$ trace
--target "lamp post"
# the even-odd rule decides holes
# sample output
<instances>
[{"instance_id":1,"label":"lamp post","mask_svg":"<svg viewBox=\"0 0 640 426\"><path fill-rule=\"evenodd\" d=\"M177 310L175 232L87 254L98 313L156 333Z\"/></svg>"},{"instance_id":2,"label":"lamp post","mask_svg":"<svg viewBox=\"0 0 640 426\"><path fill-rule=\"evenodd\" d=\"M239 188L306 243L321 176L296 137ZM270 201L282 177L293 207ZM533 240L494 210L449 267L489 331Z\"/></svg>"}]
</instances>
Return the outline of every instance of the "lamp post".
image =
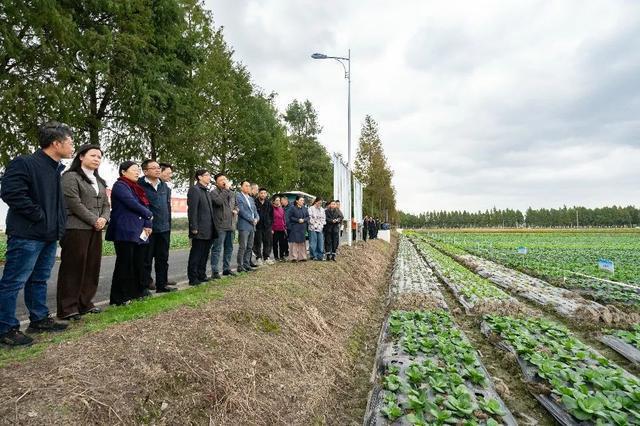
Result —
<instances>
[{"instance_id":1,"label":"lamp post","mask_svg":"<svg viewBox=\"0 0 640 426\"><path fill-rule=\"evenodd\" d=\"M314 59L333 59L339 62L343 67L345 75L345 79L347 79L348 85L348 142L347 165L349 173L349 195L351 192L351 74L350 67L351 63L350 59L350 50L349 48L347 57L328 56L328 55L320 53L315 53L310 56ZM347 233L348 235L348 245L351 246L352 242L352 233L351 229L352 215L352 206L353 202L351 195L350 195L348 217ZM346 60L347 65L344 64Z\"/></svg>"}]
</instances>

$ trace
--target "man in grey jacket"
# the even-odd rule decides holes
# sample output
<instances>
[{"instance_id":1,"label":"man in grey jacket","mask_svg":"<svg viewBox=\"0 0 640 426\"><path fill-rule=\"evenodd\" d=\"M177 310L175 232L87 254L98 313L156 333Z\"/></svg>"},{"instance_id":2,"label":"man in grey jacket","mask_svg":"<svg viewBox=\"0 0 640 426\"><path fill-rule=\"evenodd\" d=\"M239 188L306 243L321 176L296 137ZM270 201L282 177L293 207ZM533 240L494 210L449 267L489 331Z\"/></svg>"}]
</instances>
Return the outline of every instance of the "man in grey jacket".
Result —
<instances>
[{"instance_id":1,"label":"man in grey jacket","mask_svg":"<svg viewBox=\"0 0 640 426\"><path fill-rule=\"evenodd\" d=\"M222 252L223 275L236 275L231 270L230 263L233 250L234 226L234 219L238 212L236 205L236 194L229 189L229 183L227 178L223 173L219 173L214 176L215 185L210 194L214 211L214 221L218 234L217 238L214 240L211 253L211 257L212 279L220 279L220 256Z\"/></svg>"}]
</instances>

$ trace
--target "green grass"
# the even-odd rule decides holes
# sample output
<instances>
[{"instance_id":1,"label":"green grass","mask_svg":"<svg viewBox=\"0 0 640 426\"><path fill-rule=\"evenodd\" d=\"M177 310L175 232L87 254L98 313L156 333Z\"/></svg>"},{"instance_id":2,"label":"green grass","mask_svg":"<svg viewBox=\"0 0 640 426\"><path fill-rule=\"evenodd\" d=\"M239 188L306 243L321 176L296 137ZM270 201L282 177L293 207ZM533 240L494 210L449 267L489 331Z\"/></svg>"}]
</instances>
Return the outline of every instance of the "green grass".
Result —
<instances>
[{"instance_id":1,"label":"green grass","mask_svg":"<svg viewBox=\"0 0 640 426\"><path fill-rule=\"evenodd\" d=\"M190 243L187 231L180 230L171 232L171 242L170 249L174 250L179 249L185 249L190 247ZM5 261L7 245L5 234L0 234L0 263ZM103 250L102 252L104 256L111 256L115 255L115 250L112 241L103 241Z\"/></svg>"},{"instance_id":2,"label":"green grass","mask_svg":"<svg viewBox=\"0 0 640 426\"><path fill-rule=\"evenodd\" d=\"M70 324L69 328L64 332L56 334L45 334L37 336L33 345L29 347L8 349L0 347L0 369L8 365L30 359L38 356L47 348L54 345L75 340L83 336L103 330L110 326L125 322L149 317L184 306L195 308L205 303L222 297L224 291L233 281L233 277L226 277L215 282L215 285L211 283L159 296L136 301L126 306L112 306L105 309L103 313L94 315L85 315L81 321Z\"/></svg>"}]
</instances>

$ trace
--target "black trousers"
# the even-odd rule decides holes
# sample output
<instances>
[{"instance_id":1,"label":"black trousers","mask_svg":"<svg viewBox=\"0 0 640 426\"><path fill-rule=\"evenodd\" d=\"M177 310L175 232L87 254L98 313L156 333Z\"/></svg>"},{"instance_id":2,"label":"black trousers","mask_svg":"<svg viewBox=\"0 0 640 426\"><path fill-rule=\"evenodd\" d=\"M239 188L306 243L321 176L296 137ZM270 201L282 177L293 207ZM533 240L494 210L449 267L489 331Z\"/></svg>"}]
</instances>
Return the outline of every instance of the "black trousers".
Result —
<instances>
[{"instance_id":1,"label":"black trousers","mask_svg":"<svg viewBox=\"0 0 640 426\"><path fill-rule=\"evenodd\" d=\"M134 242L114 242L116 254L116 260L113 275L110 296L110 304L122 304L130 300L142 297L144 290L143 274L145 246Z\"/></svg>"},{"instance_id":2,"label":"black trousers","mask_svg":"<svg viewBox=\"0 0 640 426\"><path fill-rule=\"evenodd\" d=\"M191 248L189 253L187 274L189 283L197 283L206 281L206 269L208 257L213 241L214 240L193 239L191 241Z\"/></svg>"},{"instance_id":3,"label":"black trousers","mask_svg":"<svg viewBox=\"0 0 640 426\"><path fill-rule=\"evenodd\" d=\"M288 243L287 236L285 231L275 231L273 235L273 251L275 259L283 259L288 253Z\"/></svg>"},{"instance_id":4,"label":"black trousers","mask_svg":"<svg viewBox=\"0 0 640 426\"><path fill-rule=\"evenodd\" d=\"M357 239L357 230L353 230L352 228L352 241L356 241Z\"/></svg>"},{"instance_id":5,"label":"black trousers","mask_svg":"<svg viewBox=\"0 0 640 426\"><path fill-rule=\"evenodd\" d=\"M367 226L363 226L362 231L362 235L363 241L365 241L366 243L367 237Z\"/></svg>"},{"instance_id":6,"label":"black trousers","mask_svg":"<svg viewBox=\"0 0 640 426\"><path fill-rule=\"evenodd\" d=\"M148 286L152 280L152 266L155 258L156 289L161 289L167 287L168 277L168 263L170 243L170 231L157 233L153 232L150 237L149 242L145 248L144 279L145 286Z\"/></svg>"},{"instance_id":7,"label":"black trousers","mask_svg":"<svg viewBox=\"0 0 640 426\"><path fill-rule=\"evenodd\" d=\"M253 251L256 257L265 260L270 258L271 254L273 237L271 229L256 229L254 238Z\"/></svg>"},{"instance_id":8,"label":"black trousers","mask_svg":"<svg viewBox=\"0 0 640 426\"><path fill-rule=\"evenodd\" d=\"M325 246L325 253L329 255L336 255L339 244L340 238L340 231L338 230L333 231L329 230L324 232Z\"/></svg>"}]
</instances>

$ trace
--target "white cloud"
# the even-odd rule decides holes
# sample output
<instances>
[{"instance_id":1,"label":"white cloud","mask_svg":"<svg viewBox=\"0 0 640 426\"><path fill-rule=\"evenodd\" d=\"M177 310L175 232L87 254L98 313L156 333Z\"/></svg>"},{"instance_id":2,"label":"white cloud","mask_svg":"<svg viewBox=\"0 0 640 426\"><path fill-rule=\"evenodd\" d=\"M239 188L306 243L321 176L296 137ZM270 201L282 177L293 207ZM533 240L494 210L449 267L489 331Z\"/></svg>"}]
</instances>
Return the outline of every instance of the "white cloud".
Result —
<instances>
[{"instance_id":1,"label":"white cloud","mask_svg":"<svg viewBox=\"0 0 640 426\"><path fill-rule=\"evenodd\" d=\"M339 63L309 59L314 51L341 56L353 49L353 156L363 115L370 114L379 122L384 146L395 175L399 208L414 212L430 209L485 209L493 206L518 208L580 204L587 205L632 204L640 197L635 171L640 160L640 82L640 3L620 1L447 1L356 1L210 0L205 3L212 10L217 25L224 25L226 38L236 51L236 59L246 64L259 87L280 93L277 101L281 110L293 99L310 99L316 107L324 130L321 139L328 149L346 154L346 86Z\"/></svg>"}]
</instances>

